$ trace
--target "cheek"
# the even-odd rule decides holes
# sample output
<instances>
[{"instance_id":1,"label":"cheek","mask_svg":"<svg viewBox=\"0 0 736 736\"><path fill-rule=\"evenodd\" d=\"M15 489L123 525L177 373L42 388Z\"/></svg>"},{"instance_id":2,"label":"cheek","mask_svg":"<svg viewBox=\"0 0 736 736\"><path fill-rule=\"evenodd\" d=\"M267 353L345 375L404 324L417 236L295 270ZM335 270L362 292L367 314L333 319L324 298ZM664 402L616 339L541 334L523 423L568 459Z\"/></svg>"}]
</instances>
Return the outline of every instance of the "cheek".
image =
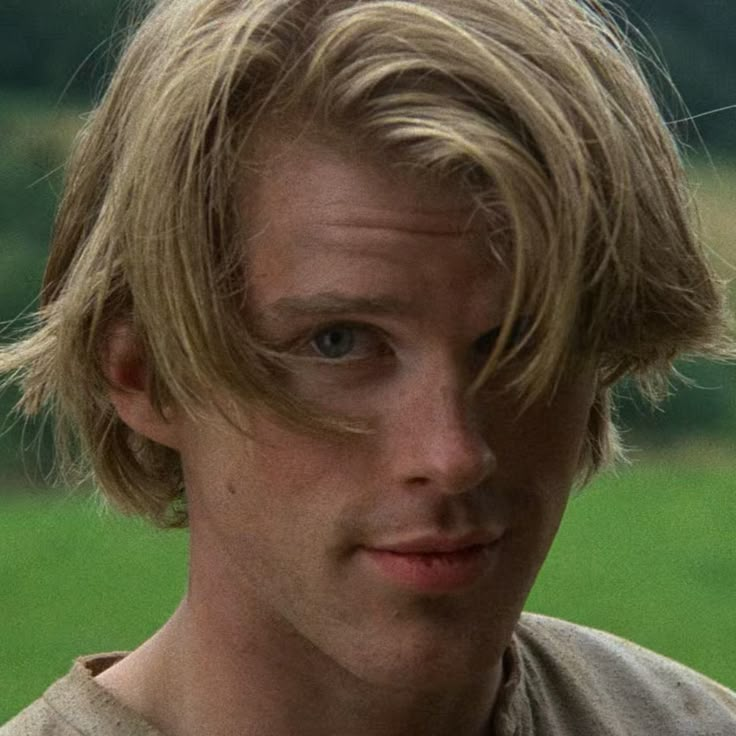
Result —
<instances>
[{"instance_id":1,"label":"cheek","mask_svg":"<svg viewBox=\"0 0 736 736\"><path fill-rule=\"evenodd\" d=\"M577 470L588 428L593 397L592 383L587 381L571 386L561 386L555 397L550 401L541 402L533 406L513 423L507 437L501 440L510 462L520 464L551 485L561 482L571 481Z\"/></svg>"},{"instance_id":2,"label":"cheek","mask_svg":"<svg viewBox=\"0 0 736 736\"><path fill-rule=\"evenodd\" d=\"M536 405L507 425L495 431L490 441L498 461L498 481L501 486L509 489L515 519L524 521L525 527L540 529L547 526L552 530L556 529L567 502L571 487L579 470L584 443L587 434L593 394L591 384L587 382L581 385L562 387L554 400Z\"/></svg>"},{"instance_id":3,"label":"cheek","mask_svg":"<svg viewBox=\"0 0 736 736\"><path fill-rule=\"evenodd\" d=\"M267 534L269 529L282 534L287 533L287 526L295 531L309 522L324 520L339 506L340 496L352 479L369 474L361 465L360 454L343 443L299 433L280 426L267 418L255 417L249 423L248 438L232 430L200 433L183 456L186 478L192 502L237 532Z\"/></svg>"},{"instance_id":4,"label":"cheek","mask_svg":"<svg viewBox=\"0 0 736 736\"><path fill-rule=\"evenodd\" d=\"M268 420L253 423L253 439L250 443L248 459L243 473L272 487L282 489L282 495L298 497L308 492L311 497L319 496L320 489L330 486L331 482L336 482L356 464L354 447L335 439L316 436L281 427L277 424Z\"/></svg>"}]
</instances>

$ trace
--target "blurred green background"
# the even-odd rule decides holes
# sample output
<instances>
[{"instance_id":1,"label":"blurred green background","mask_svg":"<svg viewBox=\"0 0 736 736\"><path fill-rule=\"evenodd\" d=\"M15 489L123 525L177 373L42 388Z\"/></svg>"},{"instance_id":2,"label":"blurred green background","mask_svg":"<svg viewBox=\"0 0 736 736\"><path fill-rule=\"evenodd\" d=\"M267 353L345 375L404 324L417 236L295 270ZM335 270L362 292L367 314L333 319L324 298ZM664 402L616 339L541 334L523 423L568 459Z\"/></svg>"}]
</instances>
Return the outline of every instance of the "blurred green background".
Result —
<instances>
[{"instance_id":1,"label":"blurred green background","mask_svg":"<svg viewBox=\"0 0 736 736\"><path fill-rule=\"evenodd\" d=\"M574 501L527 608L610 630L683 661L736 689L736 544L736 368L696 360L679 367L699 387L678 389L660 411L647 410L633 392L622 386L619 410L634 464L599 480ZM81 653L131 648L153 632L173 609L185 588L187 539L184 532L157 532L136 521L102 513L93 497L46 488L52 456L48 431L11 422L14 394L0 395L0 665L0 724L36 696ZM63 182L63 165L84 115L103 89L134 4L109 0L4 0L0 9L0 322L5 324L0 340L9 340L32 310L42 273L54 209ZM653 49L665 59L689 112L663 87L660 96L664 112L683 141L695 198L700 208L705 238L725 279L736 276L736 109L722 109L736 104L736 4L731 0L632 0L625 5L630 20L644 31ZM691 114L696 124L679 121Z\"/></svg>"}]
</instances>

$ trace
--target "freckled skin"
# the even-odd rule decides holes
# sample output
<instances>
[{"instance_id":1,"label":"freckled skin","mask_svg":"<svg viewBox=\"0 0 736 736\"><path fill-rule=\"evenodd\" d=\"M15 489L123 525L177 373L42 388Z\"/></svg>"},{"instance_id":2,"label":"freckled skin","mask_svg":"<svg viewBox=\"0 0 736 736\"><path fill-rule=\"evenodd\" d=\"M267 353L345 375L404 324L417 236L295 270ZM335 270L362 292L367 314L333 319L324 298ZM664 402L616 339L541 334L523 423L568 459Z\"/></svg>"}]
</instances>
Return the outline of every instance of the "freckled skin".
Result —
<instances>
[{"instance_id":1,"label":"freckled skin","mask_svg":"<svg viewBox=\"0 0 736 736\"><path fill-rule=\"evenodd\" d=\"M256 712L274 727L267 733L350 733L339 703L351 703L352 718L365 718L360 734L393 733L390 724L428 734L476 734L488 717L501 673L501 658L530 588L559 525L581 450L593 394L593 377L580 373L562 385L556 395L519 415L516 403L501 391L489 391L469 405L463 393L479 364L474 345L503 320L509 275L481 249L465 202L435 189L420 189L394 178L371 163L303 142L273 160L250 207L254 236L249 242L249 311L257 320L278 298L326 293L402 297L412 306L408 314L373 316L346 314L353 360L318 363L311 335L331 325L313 317L287 325L263 322L274 338L294 344L301 360L288 386L331 411L368 419L375 431L366 437L320 438L285 427L264 410L249 416L249 438L219 424L198 424L181 415L171 420L186 477L191 519L190 594L177 615L179 631L187 631L179 671L220 672L218 697L202 682L173 673L192 700L186 711L190 722L208 711L223 728ZM500 536L483 575L469 588L439 596L420 595L389 584L366 565L360 548L429 533L460 534L483 529ZM256 686L241 688L239 698L222 704L237 677ZM279 683L269 707L264 704L265 682ZM303 716L316 710L319 725L305 729ZM217 669L203 657L205 639Z\"/></svg>"}]
</instances>

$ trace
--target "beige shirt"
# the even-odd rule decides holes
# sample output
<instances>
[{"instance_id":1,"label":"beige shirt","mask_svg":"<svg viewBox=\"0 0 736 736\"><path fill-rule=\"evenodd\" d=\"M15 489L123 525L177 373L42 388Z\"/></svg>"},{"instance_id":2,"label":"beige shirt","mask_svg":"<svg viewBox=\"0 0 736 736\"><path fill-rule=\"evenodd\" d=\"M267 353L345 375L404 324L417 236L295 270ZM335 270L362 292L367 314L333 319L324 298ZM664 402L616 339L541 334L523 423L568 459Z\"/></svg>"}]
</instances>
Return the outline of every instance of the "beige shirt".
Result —
<instances>
[{"instance_id":1,"label":"beige shirt","mask_svg":"<svg viewBox=\"0 0 736 736\"><path fill-rule=\"evenodd\" d=\"M507 654L507 674L489 733L495 736L736 736L736 694L685 667L624 640L602 632L539 615L523 614ZM79 658L68 675L53 684L41 698L0 729L1 736L163 736L159 731L117 701L92 678L121 658L124 653Z\"/></svg>"}]
</instances>

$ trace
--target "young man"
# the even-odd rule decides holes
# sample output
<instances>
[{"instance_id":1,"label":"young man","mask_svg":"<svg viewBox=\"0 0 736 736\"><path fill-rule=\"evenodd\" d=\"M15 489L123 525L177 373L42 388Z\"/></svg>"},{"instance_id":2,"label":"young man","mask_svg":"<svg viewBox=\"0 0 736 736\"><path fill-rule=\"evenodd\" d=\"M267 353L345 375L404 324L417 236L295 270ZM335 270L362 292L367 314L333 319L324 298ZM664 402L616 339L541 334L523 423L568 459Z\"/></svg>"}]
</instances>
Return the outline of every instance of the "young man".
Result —
<instances>
[{"instance_id":1,"label":"young man","mask_svg":"<svg viewBox=\"0 0 736 736\"><path fill-rule=\"evenodd\" d=\"M573 0L167 0L158 3L133 37L101 105L78 140L56 229L37 327L22 341L0 351L0 370L22 379L27 413L50 407L79 444L103 492L115 505L165 526L190 525L190 585L185 599L164 628L132 653L85 657L41 699L0 730L1 735L36 734L395 736L736 734L736 695L690 670L607 634L521 612L557 529L571 488L614 457L617 447L609 409L610 386L625 374L655 386L681 352L726 353L724 298L691 231L678 155L627 45L598 3Z\"/></svg>"}]
</instances>

